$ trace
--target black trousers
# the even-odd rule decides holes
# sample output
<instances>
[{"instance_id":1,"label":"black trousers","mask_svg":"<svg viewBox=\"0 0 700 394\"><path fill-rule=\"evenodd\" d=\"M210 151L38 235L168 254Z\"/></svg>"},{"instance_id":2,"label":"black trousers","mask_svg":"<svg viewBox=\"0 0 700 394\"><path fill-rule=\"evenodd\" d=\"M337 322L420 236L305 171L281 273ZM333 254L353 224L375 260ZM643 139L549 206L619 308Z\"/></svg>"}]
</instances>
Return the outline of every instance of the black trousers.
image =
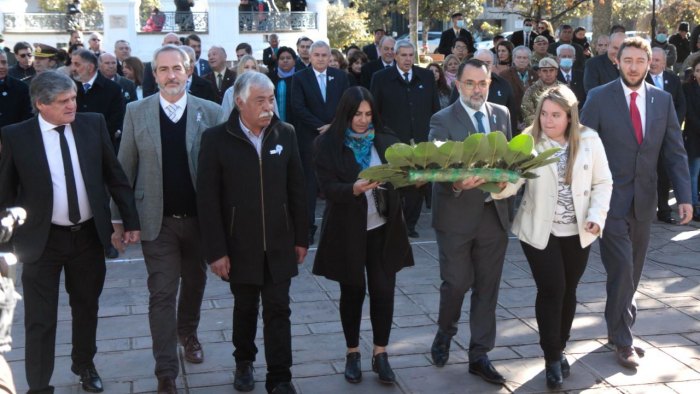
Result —
<instances>
[{"instance_id":1,"label":"black trousers","mask_svg":"<svg viewBox=\"0 0 700 394\"><path fill-rule=\"evenodd\" d=\"M367 284L369 289L370 305L370 317L373 333L373 342L375 346L387 346L389 339L393 317L394 301L394 294L396 273L386 273L382 267L382 252L385 236L385 225L367 232L366 265ZM365 297L367 286L354 286L340 283L340 303L339 310L347 347L351 348L358 347L362 314L362 308Z\"/></svg>"},{"instance_id":2,"label":"black trousers","mask_svg":"<svg viewBox=\"0 0 700 394\"><path fill-rule=\"evenodd\" d=\"M537 249L526 243L520 242L531 269L538 290L536 300L536 318L538 325L541 345L546 361L551 362L559 360L569 338L576 308L576 289L580 279L584 272L587 264L590 247L581 248L579 236L559 237L550 234L549 242L544 250Z\"/></svg>"},{"instance_id":3,"label":"black trousers","mask_svg":"<svg viewBox=\"0 0 700 394\"><path fill-rule=\"evenodd\" d=\"M668 203L671 185L664 163L663 156L658 160L657 173L658 178L657 181L657 190L658 206L657 217L660 218L669 217L671 214L671 209Z\"/></svg>"},{"instance_id":4,"label":"black trousers","mask_svg":"<svg viewBox=\"0 0 700 394\"><path fill-rule=\"evenodd\" d=\"M96 334L98 318L99 298L103 288L106 270L103 245L100 241L94 223L90 221L84 224L80 230L72 231L52 225L44 251L37 261L24 264L22 275L25 309L25 370L30 393L52 393L54 388L49 385L54 367L57 312L61 272L65 269L65 287L68 294L72 317L72 371L77 372L83 369L94 366L93 359L96 353Z\"/></svg>"},{"instance_id":5,"label":"black trousers","mask_svg":"<svg viewBox=\"0 0 700 394\"><path fill-rule=\"evenodd\" d=\"M400 189L402 200L403 211L406 224L408 230L415 230L415 227L420 217L426 186L424 185L418 188L414 187L405 187Z\"/></svg>"},{"instance_id":6,"label":"black trousers","mask_svg":"<svg viewBox=\"0 0 700 394\"><path fill-rule=\"evenodd\" d=\"M231 283L230 287L234 298L232 343L234 347L233 355L237 364L243 361L255 361L257 350L255 343L259 305L262 297L263 337L267 367L266 388L269 393L279 383L291 381L292 352L291 347L291 325L290 318L291 314L289 293L291 280L287 280L279 283L273 283L266 260L264 282L263 286Z\"/></svg>"},{"instance_id":7,"label":"black trousers","mask_svg":"<svg viewBox=\"0 0 700 394\"><path fill-rule=\"evenodd\" d=\"M315 234L317 227L315 224L315 218L318 193L318 187L314 164L313 161L313 138L316 137L300 137L300 156L305 176L306 185L307 207L308 211L307 212L309 223L310 234ZM311 141L305 141L309 138L311 138Z\"/></svg>"}]
</instances>

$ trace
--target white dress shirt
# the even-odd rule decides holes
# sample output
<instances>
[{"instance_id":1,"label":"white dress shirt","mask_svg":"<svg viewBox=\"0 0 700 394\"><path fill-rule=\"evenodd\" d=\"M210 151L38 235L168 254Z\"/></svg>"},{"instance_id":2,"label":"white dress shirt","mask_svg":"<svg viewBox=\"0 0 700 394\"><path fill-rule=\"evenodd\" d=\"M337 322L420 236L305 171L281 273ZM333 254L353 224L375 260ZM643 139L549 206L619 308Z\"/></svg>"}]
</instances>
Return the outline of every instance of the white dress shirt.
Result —
<instances>
[{"instance_id":1,"label":"white dress shirt","mask_svg":"<svg viewBox=\"0 0 700 394\"><path fill-rule=\"evenodd\" d=\"M176 113L175 117L173 120L174 123L177 123L183 115L186 108L187 102L187 94L184 94L179 100L174 103L168 102L161 94L159 98L160 100L160 104L166 114L168 114L167 107L172 104L174 104L178 107L175 113Z\"/></svg>"},{"instance_id":2,"label":"white dress shirt","mask_svg":"<svg viewBox=\"0 0 700 394\"><path fill-rule=\"evenodd\" d=\"M261 154L263 139L264 139L265 129L261 130L260 134L256 136L249 128L247 128L239 117L239 124L243 132L251 142L254 146L258 154L259 158L262 158L262 152Z\"/></svg>"},{"instance_id":3,"label":"white dress shirt","mask_svg":"<svg viewBox=\"0 0 700 394\"><path fill-rule=\"evenodd\" d=\"M646 89L643 83L637 91L638 95L635 102L640 114L641 121L642 127L642 135L645 136L646 134ZM628 87L621 81L619 82L622 84L624 95L625 93L625 99L629 110L631 101L631 93L634 91Z\"/></svg>"},{"instance_id":4,"label":"white dress shirt","mask_svg":"<svg viewBox=\"0 0 700 394\"><path fill-rule=\"evenodd\" d=\"M53 196L53 206L51 223L63 226L71 226L75 225L69 219L68 200L65 174L61 149L60 144L60 137L58 132L53 129L60 125L55 125L48 122L39 114L38 119L52 182ZM76 186L81 222L91 219L93 215L89 201L80 165L79 158L75 143L74 135L70 124L66 124L64 131L70 153Z\"/></svg>"}]
</instances>

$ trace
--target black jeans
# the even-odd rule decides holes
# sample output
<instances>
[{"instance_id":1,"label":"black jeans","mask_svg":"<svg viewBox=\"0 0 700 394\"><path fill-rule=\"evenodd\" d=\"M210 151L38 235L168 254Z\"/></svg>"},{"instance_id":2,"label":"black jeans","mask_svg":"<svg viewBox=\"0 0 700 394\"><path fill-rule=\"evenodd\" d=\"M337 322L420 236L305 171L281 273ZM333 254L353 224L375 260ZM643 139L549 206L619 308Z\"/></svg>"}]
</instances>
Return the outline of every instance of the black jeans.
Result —
<instances>
[{"instance_id":1,"label":"black jeans","mask_svg":"<svg viewBox=\"0 0 700 394\"><path fill-rule=\"evenodd\" d=\"M418 188L414 187L405 187L400 189L400 193L402 198L402 203L404 216L407 228L409 231L414 230L417 223L420 217L426 186L424 185Z\"/></svg>"},{"instance_id":2,"label":"black jeans","mask_svg":"<svg viewBox=\"0 0 700 394\"><path fill-rule=\"evenodd\" d=\"M547 362L559 360L568 340L576 308L576 288L587 264L590 247L581 248L579 236L559 237L550 234L548 244L544 250L537 249L526 243L521 242L522 247L529 264L537 286L536 315L540 337L540 344Z\"/></svg>"},{"instance_id":3,"label":"black jeans","mask_svg":"<svg viewBox=\"0 0 700 394\"><path fill-rule=\"evenodd\" d=\"M382 266L382 252L385 235L385 225L367 232L366 265L367 279L370 301L370 317L372 325L374 345L383 347L388 344L393 316L394 303L395 273L386 273ZM359 346L359 338L362 315L362 308L366 291L366 286L353 286L340 283L341 292L339 309L347 347L352 348Z\"/></svg>"},{"instance_id":4,"label":"black jeans","mask_svg":"<svg viewBox=\"0 0 700 394\"><path fill-rule=\"evenodd\" d=\"M262 298L263 336L265 347L265 357L267 365L266 390L270 393L277 384L291 381L292 352L291 347L291 324L290 319L291 313L289 292L291 279L278 283L273 283L266 259L264 282L263 286L231 283L230 287L234 298L233 321L233 331L232 340L234 347L233 355L237 364L243 361L255 361L257 349L254 343L257 329L257 322L260 299Z\"/></svg>"}]
</instances>

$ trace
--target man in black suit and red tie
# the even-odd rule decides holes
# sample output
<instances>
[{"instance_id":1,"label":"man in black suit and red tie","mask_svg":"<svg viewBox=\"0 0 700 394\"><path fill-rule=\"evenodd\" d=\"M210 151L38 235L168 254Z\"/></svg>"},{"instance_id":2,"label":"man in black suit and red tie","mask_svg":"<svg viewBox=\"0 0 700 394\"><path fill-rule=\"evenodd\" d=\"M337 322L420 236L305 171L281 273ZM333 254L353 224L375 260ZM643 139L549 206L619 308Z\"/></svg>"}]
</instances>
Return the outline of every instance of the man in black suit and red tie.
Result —
<instances>
[{"instance_id":1,"label":"man in black suit and red tie","mask_svg":"<svg viewBox=\"0 0 700 394\"><path fill-rule=\"evenodd\" d=\"M72 371L79 376L84 391L103 392L102 382L93 362L96 351L96 333L98 318L98 300L103 287L106 271L104 248L109 245L112 231L109 208L106 203L111 195L122 216L126 230L118 245L139 242L140 230L133 192L114 152L104 118L98 113L76 113L76 86L68 76L59 72L47 71L35 77L29 90L37 117L2 128L2 154L0 158L0 210L15 206L22 206L28 213L26 223L15 231L14 248L22 264L22 282L25 307L25 369L30 393L52 393L54 388L50 384L54 364L58 295L61 272L65 269L65 285L72 311Z\"/></svg>"},{"instance_id":2,"label":"man in black suit and red tie","mask_svg":"<svg viewBox=\"0 0 700 394\"><path fill-rule=\"evenodd\" d=\"M465 22L462 13L456 12L451 17L452 27L442 32L438 48L436 49L436 53L442 54L446 56L452 53L452 49L454 42L457 37L461 37L467 40L469 53L474 53L476 50L473 37L469 31L465 29Z\"/></svg>"},{"instance_id":3,"label":"man in black suit and red tie","mask_svg":"<svg viewBox=\"0 0 700 394\"><path fill-rule=\"evenodd\" d=\"M291 108L306 179L309 223L309 244L313 244L316 228L315 223L315 216L316 200L318 192L313 163L313 141L320 134L326 132L335 115L336 108L344 91L350 86L346 73L340 70L328 67L331 54L329 45L323 41L315 41L310 48L310 56L311 66L296 73L292 78Z\"/></svg>"}]
</instances>

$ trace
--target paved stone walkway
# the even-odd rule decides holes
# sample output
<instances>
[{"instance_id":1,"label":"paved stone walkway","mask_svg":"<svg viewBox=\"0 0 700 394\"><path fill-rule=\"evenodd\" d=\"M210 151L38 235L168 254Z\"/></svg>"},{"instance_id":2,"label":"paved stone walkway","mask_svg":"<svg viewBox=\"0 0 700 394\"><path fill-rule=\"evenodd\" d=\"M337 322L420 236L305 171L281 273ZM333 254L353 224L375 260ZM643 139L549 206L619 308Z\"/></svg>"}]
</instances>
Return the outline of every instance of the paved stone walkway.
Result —
<instances>
[{"instance_id":1,"label":"paved stone walkway","mask_svg":"<svg viewBox=\"0 0 700 394\"><path fill-rule=\"evenodd\" d=\"M496 347L489 355L508 382L502 387L488 384L467 372L468 314L464 314L446 367L439 369L431 365L429 349L436 330L439 278L436 246L428 212L424 212L418 227L421 237L413 243L417 266L399 272L397 280L394 325L388 350L398 381L394 386L382 386L370 369L372 338L366 301L362 331L363 381L355 386L343 380L345 346L338 311L338 284L310 274L314 255L312 250L292 286L293 382L299 393L527 393L546 392L534 310L536 289L519 243L512 238L508 247L499 300ZM606 330L603 316L605 296L605 274L596 244L578 291L579 306L567 352L572 366L571 377L565 380L564 389L569 392L604 393L700 393L700 225L678 226L654 223L651 246L637 298L640 310L635 328L637 344L647 349L637 372L619 367L606 343ZM131 248L124 257L108 262L107 278L101 302L96 365L104 381L106 393L133 393L154 392L156 385L147 316L148 292L146 286L146 272L139 248ZM205 353L205 363L198 365L188 364L181 356L181 373L177 382L181 393L204 394L233 393L233 365L231 338L232 298L227 284L209 273L199 334ZM56 364L52 382L58 393L82 393L77 378L70 371L70 311L67 298L63 293L59 307ZM15 315L13 351L6 355L13 370L18 392L25 392L23 306L20 302ZM265 363L261 329L258 333L259 357L255 364L258 382L254 393L264 393ZM462 311L469 310L468 296Z\"/></svg>"}]
</instances>

